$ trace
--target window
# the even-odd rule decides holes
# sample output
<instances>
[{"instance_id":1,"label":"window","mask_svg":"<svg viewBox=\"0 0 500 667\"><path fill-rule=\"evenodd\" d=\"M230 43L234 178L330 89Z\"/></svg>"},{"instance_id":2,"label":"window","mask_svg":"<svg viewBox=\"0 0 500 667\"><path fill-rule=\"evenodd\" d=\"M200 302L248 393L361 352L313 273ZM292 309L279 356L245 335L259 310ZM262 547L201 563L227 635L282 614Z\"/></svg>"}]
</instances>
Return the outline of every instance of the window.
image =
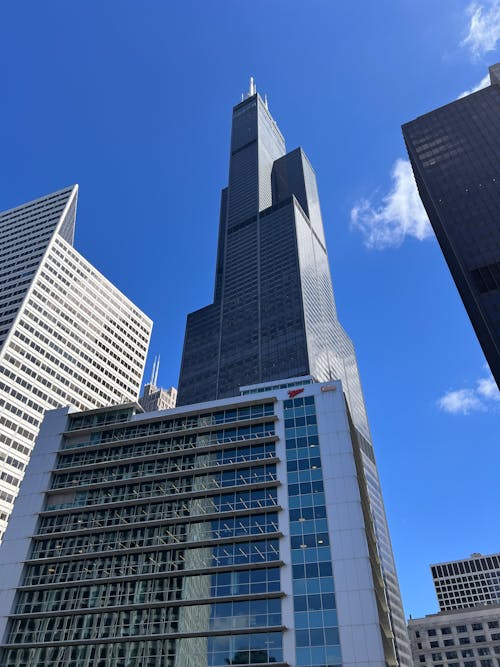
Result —
<instances>
[{"instance_id":1,"label":"window","mask_svg":"<svg viewBox=\"0 0 500 667\"><path fill-rule=\"evenodd\" d=\"M437 648L439 646L439 642L437 641L431 641L430 644L430 648Z\"/></svg>"},{"instance_id":2,"label":"window","mask_svg":"<svg viewBox=\"0 0 500 667\"><path fill-rule=\"evenodd\" d=\"M491 621L489 622L488 623L488 628L491 629L499 628L499 622L497 621Z\"/></svg>"},{"instance_id":3,"label":"window","mask_svg":"<svg viewBox=\"0 0 500 667\"><path fill-rule=\"evenodd\" d=\"M447 635L451 634L451 628L449 627L444 627L440 629L442 630L441 631L442 635Z\"/></svg>"},{"instance_id":4,"label":"window","mask_svg":"<svg viewBox=\"0 0 500 667\"><path fill-rule=\"evenodd\" d=\"M473 623L472 626L472 630L475 631L482 630L483 628L482 623Z\"/></svg>"},{"instance_id":5,"label":"window","mask_svg":"<svg viewBox=\"0 0 500 667\"><path fill-rule=\"evenodd\" d=\"M437 632L436 633L436 629L429 629L427 632L428 636L436 636Z\"/></svg>"},{"instance_id":6,"label":"window","mask_svg":"<svg viewBox=\"0 0 500 667\"><path fill-rule=\"evenodd\" d=\"M455 627L457 628L456 629L457 633L463 633L467 631L467 629L465 625L459 625Z\"/></svg>"},{"instance_id":7,"label":"window","mask_svg":"<svg viewBox=\"0 0 500 667\"><path fill-rule=\"evenodd\" d=\"M453 639L445 639L443 642L444 646L447 647L455 645Z\"/></svg>"},{"instance_id":8,"label":"window","mask_svg":"<svg viewBox=\"0 0 500 667\"><path fill-rule=\"evenodd\" d=\"M474 637L474 638L476 642L485 642L486 640L486 639L485 635L478 635Z\"/></svg>"},{"instance_id":9,"label":"window","mask_svg":"<svg viewBox=\"0 0 500 667\"><path fill-rule=\"evenodd\" d=\"M462 645L470 644L470 639L467 637L462 637L460 638L459 639L459 644Z\"/></svg>"}]
</instances>

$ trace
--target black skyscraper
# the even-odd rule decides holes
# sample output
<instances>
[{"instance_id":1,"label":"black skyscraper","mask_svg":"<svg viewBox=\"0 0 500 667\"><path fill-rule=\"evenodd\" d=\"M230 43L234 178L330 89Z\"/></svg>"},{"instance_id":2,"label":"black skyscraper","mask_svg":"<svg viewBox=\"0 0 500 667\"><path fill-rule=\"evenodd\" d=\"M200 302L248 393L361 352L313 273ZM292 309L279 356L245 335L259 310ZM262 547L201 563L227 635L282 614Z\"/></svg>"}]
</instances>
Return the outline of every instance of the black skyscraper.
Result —
<instances>
[{"instance_id":1,"label":"black skyscraper","mask_svg":"<svg viewBox=\"0 0 500 667\"><path fill-rule=\"evenodd\" d=\"M420 195L433 228L494 377L500 389L500 63L490 68L491 85L403 125L403 132Z\"/></svg>"},{"instance_id":2,"label":"black skyscraper","mask_svg":"<svg viewBox=\"0 0 500 667\"><path fill-rule=\"evenodd\" d=\"M384 577L384 586L399 665L409 667L412 663L396 572L353 345L337 318L315 175L308 159L300 147L287 154L284 139L262 98L257 94L251 81L249 95L233 109L229 177L229 186L222 191L214 303L188 315L179 385L177 406L238 395L241 386L310 375L318 381L341 380L362 453L372 516L375 524L376 542Z\"/></svg>"},{"instance_id":3,"label":"black skyscraper","mask_svg":"<svg viewBox=\"0 0 500 667\"><path fill-rule=\"evenodd\" d=\"M300 148L287 154L284 139L262 98L252 90L244 101L233 108L229 185L222 192L214 303L188 316L179 384L178 405L237 395L241 386L302 375L312 375L317 380L342 379L354 421L365 437L369 436L364 404L353 345L337 319L315 176L309 161Z\"/></svg>"}]
</instances>

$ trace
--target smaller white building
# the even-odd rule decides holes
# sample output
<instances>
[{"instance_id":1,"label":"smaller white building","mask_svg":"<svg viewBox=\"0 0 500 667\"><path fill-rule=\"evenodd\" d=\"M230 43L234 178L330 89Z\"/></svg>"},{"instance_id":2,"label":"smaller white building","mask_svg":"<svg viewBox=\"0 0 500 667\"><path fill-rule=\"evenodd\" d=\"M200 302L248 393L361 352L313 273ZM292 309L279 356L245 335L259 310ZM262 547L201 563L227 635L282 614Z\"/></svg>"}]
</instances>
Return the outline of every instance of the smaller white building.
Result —
<instances>
[{"instance_id":1,"label":"smaller white building","mask_svg":"<svg viewBox=\"0 0 500 667\"><path fill-rule=\"evenodd\" d=\"M468 558L431 565L431 571L441 612L453 609L460 609L488 604L500 604L500 554L483 555L479 553L474 553Z\"/></svg>"}]
</instances>

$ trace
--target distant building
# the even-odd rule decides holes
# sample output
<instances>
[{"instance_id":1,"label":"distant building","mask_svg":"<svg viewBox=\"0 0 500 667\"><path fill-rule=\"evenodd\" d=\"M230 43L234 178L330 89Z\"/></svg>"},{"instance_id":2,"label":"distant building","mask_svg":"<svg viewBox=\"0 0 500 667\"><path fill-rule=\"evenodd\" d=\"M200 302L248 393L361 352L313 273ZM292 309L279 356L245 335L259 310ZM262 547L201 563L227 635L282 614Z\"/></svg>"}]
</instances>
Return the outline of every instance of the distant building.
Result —
<instances>
[{"instance_id":1,"label":"distant building","mask_svg":"<svg viewBox=\"0 0 500 667\"><path fill-rule=\"evenodd\" d=\"M442 251L496 382L500 389L500 182L499 166L500 146L500 63L489 68L491 85L422 116L404 125L402 129L419 192Z\"/></svg>"},{"instance_id":2,"label":"distant building","mask_svg":"<svg viewBox=\"0 0 500 667\"><path fill-rule=\"evenodd\" d=\"M170 409L176 407L177 391L176 387L171 387L168 389L158 388L153 384L149 383L145 385L142 396L139 399L139 403L145 412L150 412Z\"/></svg>"},{"instance_id":3,"label":"distant building","mask_svg":"<svg viewBox=\"0 0 500 667\"><path fill-rule=\"evenodd\" d=\"M408 627L414 663L418 667L500 667L500 554L489 555L473 554L470 558L431 565L431 570L441 611L418 619L410 619Z\"/></svg>"},{"instance_id":4,"label":"distant building","mask_svg":"<svg viewBox=\"0 0 500 667\"><path fill-rule=\"evenodd\" d=\"M158 388L157 386L160 358L155 357L150 382L145 385L142 396L139 399L139 403L145 412L151 412L169 409L176 407L177 394L177 390L174 386L168 389Z\"/></svg>"},{"instance_id":5,"label":"distant building","mask_svg":"<svg viewBox=\"0 0 500 667\"><path fill-rule=\"evenodd\" d=\"M454 609L462 609L487 604L500 604L500 554L496 554L485 556L481 554L472 554L470 558L431 565L431 570L440 608L442 611Z\"/></svg>"},{"instance_id":6,"label":"distant building","mask_svg":"<svg viewBox=\"0 0 500 667\"><path fill-rule=\"evenodd\" d=\"M45 410L70 404L81 410L137 399L147 353L152 324L150 319L72 247L74 234L78 187L72 186L0 214L0 540L6 525Z\"/></svg>"},{"instance_id":7,"label":"distant building","mask_svg":"<svg viewBox=\"0 0 500 667\"><path fill-rule=\"evenodd\" d=\"M478 606L472 609L458 609L429 615L419 619L409 619L408 628L415 667L498 667L500 663L500 605Z\"/></svg>"}]
</instances>

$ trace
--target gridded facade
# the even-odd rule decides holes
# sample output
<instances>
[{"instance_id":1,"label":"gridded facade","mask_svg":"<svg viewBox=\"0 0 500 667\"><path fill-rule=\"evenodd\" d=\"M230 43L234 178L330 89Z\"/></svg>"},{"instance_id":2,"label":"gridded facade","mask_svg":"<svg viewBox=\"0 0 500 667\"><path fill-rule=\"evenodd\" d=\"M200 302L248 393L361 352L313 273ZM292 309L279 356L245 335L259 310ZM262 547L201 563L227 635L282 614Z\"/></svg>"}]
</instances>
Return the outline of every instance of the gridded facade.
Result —
<instances>
[{"instance_id":1,"label":"gridded facade","mask_svg":"<svg viewBox=\"0 0 500 667\"><path fill-rule=\"evenodd\" d=\"M0 540L3 533L45 410L69 404L81 409L118 403L136 398L140 387L151 329L151 321L110 283L72 247L78 190L75 186L0 214Z\"/></svg>"},{"instance_id":2,"label":"gridded facade","mask_svg":"<svg viewBox=\"0 0 500 667\"><path fill-rule=\"evenodd\" d=\"M368 482L371 511L377 524L376 533L398 656L401 664L409 667L411 660L405 620L377 470L372 447L354 346L338 320L326 247L315 173L302 148L286 153L285 141L259 94L252 94L233 108L228 188L222 190L214 298L214 303L188 315L179 383L178 405L236 395L240 386L298 376L311 376L318 381L341 379L358 439L362 445L364 470Z\"/></svg>"},{"instance_id":3,"label":"gridded facade","mask_svg":"<svg viewBox=\"0 0 500 667\"><path fill-rule=\"evenodd\" d=\"M479 606L475 609L449 611L427 616L421 619L410 619L408 627L415 667L500 667L500 605Z\"/></svg>"},{"instance_id":4,"label":"gridded facade","mask_svg":"<svg viewBox=\"0 0 500 667\"><path fill-rule=\"evenodd\" d=\"M500 153L500 63L490 68L491 85L485 88L431 112L403 126L403 133L421 198L452 275L465 306L496 382L500 386L500 178L498 157Z\"/></svg>"},{"instance_id":5,"label":"gridded facade","mask_svg":"<svg viewBox=\"0 0 500 667\"><path fill-rule=\"evenodd\" d=\"M376 557L374 535L359 444L349 418L341 383L298 385L288 381L283 387L261 387L240 397L142 415L134 404L79 413L62 409L47 413L0 555L0 663L5 667L127 667L133 663L151 667L219 667L239 664L308 667L384 667L397 664L379 561Z\"/></svg>"},{"instance_id":6,"label":"gridded facade","mask_svg":"<svg viewBox=\"0 0 500 667\"><path fill-rule=\"evenodd\" d=\"M500 554L494 554L486 556L479 554L473 554L470 558L432 565L431 570L441 611L473 607L486 604L500 604Z\"/></svg>"}]
</instances>

